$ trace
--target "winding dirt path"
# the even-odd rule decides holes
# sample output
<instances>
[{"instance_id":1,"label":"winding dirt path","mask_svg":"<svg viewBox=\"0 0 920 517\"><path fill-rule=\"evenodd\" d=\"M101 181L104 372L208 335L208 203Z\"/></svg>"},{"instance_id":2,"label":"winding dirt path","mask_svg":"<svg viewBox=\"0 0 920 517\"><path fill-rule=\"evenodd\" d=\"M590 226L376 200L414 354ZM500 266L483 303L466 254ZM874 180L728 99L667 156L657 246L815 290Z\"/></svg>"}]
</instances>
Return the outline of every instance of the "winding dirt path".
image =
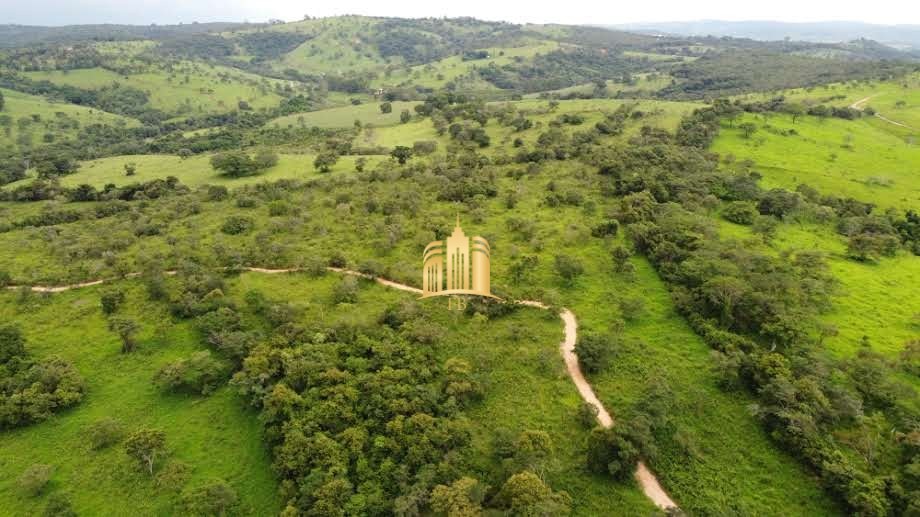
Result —
<instances>
[{"instance_id":1,"label":"winding dirt path","mask_svg":"<svg viewBox=\"0 0 920 517\"><path fill-rule=\"evenodd\" d=\"M866 103L873 98L881 94L873 94L855 102L848 107L859 111L863 111ZM915 129L905 124L892 120L876 112L874 116L888 123L901 127L912 130Z\"/></svg>"},{"instance_id":2,"label":"winding dirt path","mask_svg":"<svg viewBox=\"0 0 920 517\"><path fill-rule=\"evenodd\" d=\"M564 338L559 347L569 375L583 400L597 409L597 420L602 427L609 428L615 424L613 418L603 405L582 373L575 350L577 339L577 319L569 309L562 308L559 314L564 324ZM655 476L643 461L639 461L634 476L644 494L659 508L665 510L679 507L664 490ZM328 271L369 279L387 287L415 294L421 294L422 290L411 286L356 271L343 268L327 267ZM33 292L58 293L81 288L95 286L119 280L118 277L58 286L28 286ZM242 271L266 274L280 274L298 272L299 268L275 269L252 267L243 267ZM551 308L539 301L525 300L518 300L520 305L546 310ZM176 270L168 270L163 273L169 277L177 274ZM133 278L141 275L137 272L128 274L123 278ZM7 286L9 290L21 289L23 286Z\"/></svg>"}]
</instances>

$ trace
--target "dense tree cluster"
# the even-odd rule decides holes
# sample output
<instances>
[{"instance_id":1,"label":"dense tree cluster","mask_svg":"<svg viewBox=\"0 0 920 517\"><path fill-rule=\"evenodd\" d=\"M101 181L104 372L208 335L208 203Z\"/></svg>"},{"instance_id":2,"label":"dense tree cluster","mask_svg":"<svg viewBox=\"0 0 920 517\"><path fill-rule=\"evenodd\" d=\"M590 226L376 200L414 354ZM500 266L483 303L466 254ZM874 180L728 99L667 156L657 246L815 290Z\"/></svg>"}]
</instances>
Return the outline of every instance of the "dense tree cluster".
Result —
<instances>
[{"instance_id":1,"label":"dense tree cluster","mask_svg":"<svg viewBox=\"0 0 920 517\"><path fill-rule=\"evenodd\" d=\"M671 70L671 74L681 80L670 85L658 92L659 96L666 98L714 98L752 91L768 91L810 86L854 79L882 79L902 74L912 69L909 64L887 61L849 61L819 58L767 50L730 50L705 55L692 63L684 63Z\"/></svg>"},{"instance_id":2,"label":"dense tree cluster","mask_svg":"<svg viewBox=\"0 0 920 517\"><path fill-rule=\"evenodd\" d=\"M31 357L26 350L26 342L19 329L13 326L3 325L0 329L0 430L29 424L47 419L57 412L77 404L82 400L85 388L84 380L72 364L59 357L50 357L40 360Z\"/></svg>"},{"instance_id":3,"label":"dense tree cluster","mask_svg":"<svg viewBox=\"0 0 920 517\"><path fill-rule=\"evenodd\" d=\"M773 257L719 239L709 219L700 214L709 195L733 202L757 202L758 217L789 217L804 210L829 209L843 227L855 222L857 235L874 235L885 226L882 221L866 221L872 207L850 200L816 198L814 190L804 186L799 192L761 191L752 175L721 176L709 157L687 161L711 138L721 105L686 119L675 140L692 146L657 149L654 170L655 183L640 186L641 190L618 188L621 197L618 218L625 224L637 250L647 255L670 286L677 306L700 335L715 349L716 368L727 389L748 388L760 398L755 411L775 439L804 458L853 512L868 516L915 511L918 483L913 473L920 452L908 437L916 432L916 396L912 389L900 389L891 367L867 349L850 361L830 361L816 344L822 331L816 322L817 313L828 306L833 283L819 253L804 251ZM860 450L855 441L841 437L870 435L878 424L892 430L874 446L874 459L861 463L842 451ZM747 219L752 204L739 211ZM644 152L642 147L625 154Z\"/></svg>"}]
</instances>

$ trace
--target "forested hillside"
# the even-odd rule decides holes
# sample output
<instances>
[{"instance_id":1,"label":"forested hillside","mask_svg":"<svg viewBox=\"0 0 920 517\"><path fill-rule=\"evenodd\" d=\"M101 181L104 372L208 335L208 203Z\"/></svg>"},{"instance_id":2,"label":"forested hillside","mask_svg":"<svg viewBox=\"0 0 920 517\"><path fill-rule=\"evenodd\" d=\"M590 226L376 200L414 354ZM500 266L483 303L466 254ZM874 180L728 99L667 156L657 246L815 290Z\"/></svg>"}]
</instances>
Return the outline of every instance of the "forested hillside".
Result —
<instances>
[{"instance_id":1,"label":"forested hillside","mask_svg":"<svg viewBox=\"0 0 920 517\"><path fill-rule=\"evenodd\" d=\"M920 116L920 66L912 56L869 42L859 45L651 36L591 27L497 23L470 19L407 19L344 16L257 25L9 27L0 55L0 467L0 507L15 515L109 515L130 507L138 515L849 515L882 516L920 514L920 201L916 171ZM458 217L466 232L489 242L493 300L471 298L463 311L448 311L445 299L417 299L424 246L450 235Z\"/></svg>"}]
</instances>

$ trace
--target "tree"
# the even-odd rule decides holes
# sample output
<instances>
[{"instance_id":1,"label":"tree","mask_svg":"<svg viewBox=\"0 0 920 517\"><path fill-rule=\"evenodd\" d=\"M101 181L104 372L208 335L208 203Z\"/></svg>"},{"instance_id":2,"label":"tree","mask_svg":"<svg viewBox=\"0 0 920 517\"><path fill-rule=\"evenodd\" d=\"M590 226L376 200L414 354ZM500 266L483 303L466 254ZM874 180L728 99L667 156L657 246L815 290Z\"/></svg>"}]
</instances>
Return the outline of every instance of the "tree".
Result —
<instances>
[{"instance_id":1,"label":"tree","mask_svg":"<svg viewBox=\"0 0 920 517\"><path fill-rule=\"evenodd\" d=\"M109 329L117 334L122 342L122 353L128 353L133 352L136 348L135 335L140 328L136 321L126 318L114 317L109 320Z\"/></svg>"},{"instance_id":2,"label":"tree","mask_svg":"<svg viewBox=\"0 0 920 517\"><path fill-rule=\"evenodd\" d=\"M407 110L403 110L400 115L400 122L403 124L408 123L411 119L411 113Z\"/></svg>"},{"instance_id":3,"label":"tree","mask_svg":"<svg viewBox=\"0 0 920 517\"><path fill-rule=\"evenodd\" d=\"M616 245L611 251L611 255L614 265L614 271L618 273L622 273L626 271L629 260L631 256L631 252L624 245Z\"/></svg>"},{"instance_id":4,"label":"tree","mask_svg":"<svg viewBox=\"0 0 920 517\"><path fill-rule=\"evenodd\" d=\"M342 303L356 303L358 298L358 282L355 277L348 275L341 279L341 281L334 287L332 295L333 303L339 304Z\"/></svg>"},{"instance_id":5,"label":"tree","mask_svg":"<svg viewBox=\"0 0 920 517\"><path fill-rule=\"evenodd\" d=\"M237 235L249 232L255 227L255 223L252 218L241 216L231 216L226 218L224 222L221 226L221 232L230 235Z\"/></svg>"},{"instance_id":6,"label":"tree","mask_svg":"<svg viewBox=\"0 0 920 517\"><path fill-rule=\"evenodd\" d=\"M723 210L722 214L725 219L736 224L747 225L752 225L758 214L757 208L751 203L740 201L730 202Z\"/></svg>"},{"instance_id":7,"label":"tree","mask_svg":"<svg viewBox=\"0 0 920 517\"><path fill-rule=\"evenodd\" d=\"M325 173L329 172L331 168L338 162L338 155L330 151L323 151L317 155L314 161L314 168L320 172Z\"/></svg>"},{"instance_id":8,"label":"tree","mask_svg":"<svg viewBox=\"0 0 920 517\"><path fill-rule=\"evenodd\" d=\"M899 244L898 238L894 235L873 233L859 233L850 237L848 242L847 255L855 260L864 262L877 260L882 256L893 256L897 251Z\"/></svg>"},{"instance_id":9,"label":"tree","mask_svg":"<svg viewBox=\"0 0 920 517\"><path fill-rule=\"evenodd\" d=\"M277 153L269 149L262 149L257 152L253 161L256 169L259 170L267 169L273 167L278 164L279 158Z\"/></svg>"},{"instance_id":10,"label":"tree","mask_svg":"<svg viewBox=\"0 0 920 517\"><path fill-rule=\"evenodd\" d=\"M162 389L166 391L177 392L183 391L207 395L217 388L224 379L225 375L225 369L222 363L213 357L210 351L205 350L192 354L189 358L180 360L164 365L154 377L154 382Z\"/></svg>"},{"instance_id":11,"label":"tree","mask_svg":"<svg viewBox=\"0 0 920 517\"><path fill-rule=\"evenodd\" d=\"M512 515L527 516L543 516L547 517L559 515L566 515L570 513L571 498L564 492L553 492L551 488L533 472L523 471L508 478L497 496L498 501L505 507L509 509Z\"/></svg>"},{"instance_id":12,"label":"tree","mask_svg":"<svg viewBox=\"0 0 920 517\"><path fill-rule=\"evenodd\" d=\"M400 165L404 164L412 157L413 153L412 148L405 146L396 146L390 153L391 157L397 160Z\"/></svg>"},{"instance_id":13,"label":"tree","mask_svg":"<svg viewBox=\"0 0 920 517\"><path fill-rule=\"evenodd\" d=\"M749 140L758 129L755 123L749 122L745 122L738 126L741 131L744 138Z\"/></svg>"},{"instance_id":14,"label":"tree","mask_svg":"<svg viewBox=\"0 0 920 517\"><path fill-rule=\"evenodd\" d=\"M239 509L239 499L235 490L225 480L215 480L187 492L182 496L181 504L186 515L203 517L235 515Z\"/></svg>"},{"instance_id":15,"label":"tree","mask_svg":"<svg viewBox=\"0 0 920 517\"><path fill-rule=\"evenodd\" d=\"M242 151L226 151L212 156L210 162L212 168L229 177L241 177L254 174L256 170L255 164L248 154Z\"/></svg>"},{"instance_id":16,"label":"tree","mask_svg":"<svg viewBox=\"0 0 920 517\"><path fill-rule=\"evenodd\" d=\"M392 104L389 102L384 102L380 104L379 108L381 113L384 114L388 114L392 112Z\"/></svg>"},{"instance_id":17,"label":"tree","mask_svg":"<svg viewBox=\"0 0 920 517\"><path fill-rule=\"evenodd\" d=\"M554 261L554 265L557 273L562 279L565 285L570 287L574 285L576 278L584 273L584 268L580 261L573 257L566 255L556 255Z\"/></svg>"},{"instance_id":18,"label":"tree","mask_svg":"<svg viewBox=\"0 0 920 517\"><path fill-rule=\"evenodd\" d=\"M137 168L136 163L132 162L128 163L124 164L125 175L131 177L129 176L133 176L136 174Z\"/></svg>"},{"instance_id":19,"label":"tree","mask_svg":"<svg viewBox=\"0 0 920 517\"><path fill-rule=\"evenodd\" d=\"M485 495L486 487L482 486L477 480L469 477L463 477L448 485L436 485L431 493L430 502L432 510L438 514L445 515L449 517L478 517L483 513L481 504Z\"/></svg>"},{"instance_id":20,"label":"tree","mask_svg":"<svg viewBox=\"0 0 920 517\"><path fill-rule=\"evenodd\" d=\"M618 480L627 480L632 474L639 459L639 450L630 438L622 423L610 428L595 428L589 436L587 451L587 466L590 471L597 474L609 475Z\"/></svg>"},{"instance_id":21,"label":"tree","mask_svg":"<svg viewBox=\"0 0 920 517\"><path fill-rule=\"evenodd\" d=\"M125 298L124 292L120 290L108 290L101 295L100 302L102 310L105 315L110 315L116 312L123 302L124 302Z\"/></svg>"},{"instance_id":22,"label":"tree","mask_svg":"<svg viewBox=\"0 0 920 517\"><path fill-rule=\"evenodd\" d=\"M5 100L2 92L0 92L0 111L2 111L4 109L5 105Z\"/></svg>"},{"instance_id":23,"label":"tree","mask_svg":"<svg viewBox=\"0 0 920 517\"><path fill-rule=\"evenodd\" d=\"M805 114L805 109L801 104L797 103L787 103L783 105L783 111L791 116L793 125L794 125L799 117Z\"/></svg>"},{"instance_id":24,"label":"tree","mask_svg":"<svg viewBox=\"0 0 920 517\"><path fill-rule=\"evenodd\" d=\"M367 163L367 159L363 156L356 158L355 164L355 168L356 172L360 172L359 173L364 171Z\"/></svg>"},{"instance_id":25,"label":"tree","mask_svg":"<svg viewBox=\"0 0 920 517\"><path fill-rule=\"evenodd\" d=\"M0 326L0 365L5 364L15 358L25 356L26 352L25 347L25 340L19 328L8 324Z\"/></svg>"},{"instance_id":26,"label":"tree","mask_svg":"<svg viewBox=\"0 0 920 517\"><path fill-rule=\"evenodd\" d=\"M539 472L552 455L553 451L552 441L548 433L538 430L525 430L519 434L514 443L514 462L519 469L535 471Z\"/></svg>"},{"instance_id":27,"label":"tree","mask_svg":"<svg viewBox=\"0 0 920 517\"><path fill-rule=\"evenodd\" d=\"M574 350L575 353L578 357L579 363L587 373L595 373L603 370L609 363L615 352L615 343L613 338L599 334L591 333L582 333L579 337Z\"/></svg>"},{"instance_id":28,"label":"tree","mask_svg":"<svg viewBox=\"0 0 920 517\"><path fill-rule=\"evenodd\" d=\"M158 459L166 454L166 440L165 433L160 430L144 428L132 433L128 438L125 445L126 453L133 459L152 476Z\"/></svg>"}]
</instances>

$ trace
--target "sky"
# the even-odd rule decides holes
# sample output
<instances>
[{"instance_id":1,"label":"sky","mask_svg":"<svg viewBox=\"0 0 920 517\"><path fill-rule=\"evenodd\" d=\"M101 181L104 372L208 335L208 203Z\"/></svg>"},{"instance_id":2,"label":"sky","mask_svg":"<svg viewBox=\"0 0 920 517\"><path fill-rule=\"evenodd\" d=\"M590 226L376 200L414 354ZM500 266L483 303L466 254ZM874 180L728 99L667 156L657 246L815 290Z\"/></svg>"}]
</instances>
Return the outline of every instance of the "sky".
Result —
<instances>
[{"instance_id":1,"label":"sky","mask_svg":"<svg viewBox=\"0 0 920 517\"><path fill-rule=\"evenodd\" d=\"M306 16L328 16L344 14L408 17L470 16L487 20L498 20L522 23L609 24L713 19L724 20L768 20L797 22L830 21L858 21L881 24L920 24L920 2L913 0L774 0L767 2L753 2L741 0L666 0L617 2L600 0L530 1L463 0L450 2L433 2L429 0L336 0L332 1L266 0L0 0L0 24L58 25L91 23L164 24L215 21L242 21L261 22L269 19L298 20Z\"/></svg>"}]
</instances>

